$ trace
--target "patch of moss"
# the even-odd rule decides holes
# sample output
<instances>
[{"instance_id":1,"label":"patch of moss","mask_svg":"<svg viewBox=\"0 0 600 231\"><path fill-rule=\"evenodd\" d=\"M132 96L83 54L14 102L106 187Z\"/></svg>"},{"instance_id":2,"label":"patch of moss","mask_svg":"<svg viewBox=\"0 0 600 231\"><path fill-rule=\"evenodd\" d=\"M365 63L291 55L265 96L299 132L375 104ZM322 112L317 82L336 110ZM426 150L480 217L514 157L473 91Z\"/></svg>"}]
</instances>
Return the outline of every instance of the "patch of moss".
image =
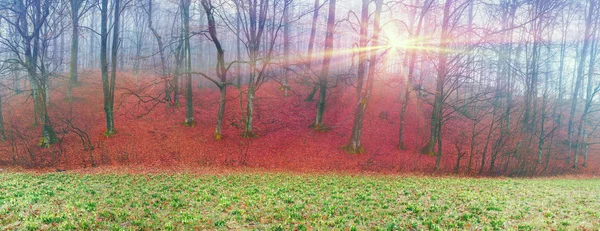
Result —
<instances>
[{"instance_id":1,"label":"patch of moss","mask_svg":"<svg viewBox=\"0 0 600 231\"><path fill-rule=\"evenodd\" d=\"M251 131L245 131L247 132L243 132L242 135L243 138L254 138L258 137L258 135Z\"/></svg>"},{"instance_id":2,"label":"patch of moss","mask_svg":"<svg viewBox=\"0 0 600 231\"><path fill-rule=\"evenodd\" d=\"M48 148L50 147L50 142L47 142L49 141L45 138L47 137L42 137L39 143L38 144L39 147Z\"/></svg>"},{"instance_id":3,"label":"patch of moss","mask_svg":"<svg viewBox=\"0 0 600 231\"><path fill-rule=\"evenodd\" d=\"M340 148L350 154L364 154L365 152L364 148L361 146L359 146L355 148L350 144L349 144L342 147Z\"/></svg>"},{"instance_id":4,"label":"patch of moss","mask_svg":"<svg viewBox=\"0 0 600 231\"><path fill-rule=\"evenodd\" d=\"M325 125L321 124L315 124L311 125L311 127L312 128L317 132L326 132L330 130L330 128Z\"/></svg>"},{"instance_id":5,"label":"patch of moss","mask_svg":"<svg viewBox=\"0 0 600 231\"><path fill-rule=\"evenodd\" d=\"M103 134L106 138L109 138L113 136L117 133L116 130L106 130L108 131L104 131Z\"/></svg>"}]
</instances>

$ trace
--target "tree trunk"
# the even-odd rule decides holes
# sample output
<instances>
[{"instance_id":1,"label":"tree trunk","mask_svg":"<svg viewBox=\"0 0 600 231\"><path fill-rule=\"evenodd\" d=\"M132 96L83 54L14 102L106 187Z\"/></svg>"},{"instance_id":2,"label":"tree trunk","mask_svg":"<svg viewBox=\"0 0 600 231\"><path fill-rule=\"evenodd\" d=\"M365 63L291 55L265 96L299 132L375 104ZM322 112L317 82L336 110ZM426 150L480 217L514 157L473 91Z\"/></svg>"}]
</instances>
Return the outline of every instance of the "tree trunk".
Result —
<instances>
[{"instance_id":1,"label":"tree trunk","mask_svg":"<svg viewBox=\"0 0 600 231\"><path fill-rule=\"evenodd\" d=\"M109 79L107 50L108 46L108 3L109 0L102 0L101 15L101 47L100 56L102 77L104 98L104 108L106 120L106 130L104 133L105 136L109 137L115 134L116 132L114 124L114 114L113 110L115 82L116 74L116 60L118 40L118 29L119 25L118 21L119 17L119 0L114 0L114 16L115 23L113 31L113 40L111 52L112 69L110 78Z\"/></svg>"},{"instance_id":2,"label":"tree trunk","mask_svg":"<svg viewBox=\"0 0 600 231\"><path fill-rule=\"evenodd\" d=\"M36 127L38 126L38 112L39 114L37 96L38 87L36 83L36 75L35 62L36 50L37 46L33 46L34 50L32 53L32 39L30 35L25 33L29 32L29 23L22 23L19 32L20 36L23 37L23 41L25 57L25 68L29 78L30 85L31 91L31 95L33 99L33 126ZM21 11L18 16L20 20L27 20L27 11ZM25 8L22 2L18 2L20 8ZM34 34L36 33L34 30Z\"/></svg>"},{"instance_id":3,"label":"tree trunk","mask_svg":"<svg viewBox=\"0 0 600 231\"><path fill-rule=\"evenodd\" d=\"M457 160L454 169L454 173L457 174L459 173L460 167L460 162L462 158L465 154L466 153L461 152L461 148L459 144L455 144L455 146L457 153ZM467 137L463 137L461 138L465 138Z\"/></svg>"},{"instance_id":4,"label":"tree trunk","mask_svg":"<svg viewBox=\"0 0 600 231\"><path fill-rule=\"evenodd\" d=\"M110 105L110 116L106 118L110 118L110 123L106 123L110 125L110 127L107 126L107 134L115 133L114 116L114 98L115 84L117 68L117 62L120 39L119 36L120 36L121 28L120 26L122 26L120 18L121 10L120 4L120 0L114 0L114 26L112 43L111 52L111 71L110 82L111 91L109 103Z\"/></svg>"},{"instance_id":5,"label":"tree trunk","mask_svg":"<svg viewBox=\"0 0 600 231\"><path fill-rule=\"evenodd\" d=\"M118 70L123 71L124 71L124 54L126 54L125 49L127 46L121 44L125 44L126 40L123 39L121 42L118 38L117 40L122 46L121 46L123 49L122 54L121 56L117 56L119 65L118 66ZM115 23L116 23L120 23L120 24L117 29L121 30L118 32L120 36L124 37L125 33L124 26L125 28L124 20L121 20L120 18L120 14L123 14L124 17L125 13L125 8L123 8L119 14L119 21L115 20ZM117 28L117 26L115 24L115 28ZM114 53L112 50L110 51L113 53ZM113 43L114 45L114 41L113 39Z\"/></svg>"},{"instance_id":6,"label":"tree trunk","mask_svg":"<svg viewBox=\"0 0 600 231\"><path fill-rule=\"evenodd\" d=\"M139 73L139 69L142 57L141 56L142 48L144 40L142 31L138 31L136 37L136 46L135 57L133 65L133 70L135 77L135 85L137 90L139 83L139 79L138 77ZM143 25L136 25L141 27Z\"/></svg>"},{"instance_id":7,"label":"tree trunk","mask_svg":"<svg viewBox=\"0 0 600 231\"><path fill-rule=\"evenodd\" d=\"M26 68L29 75L32 87L32 92L34 100L35 116L39 116L40 121L42 124L42 138L39 144L42 147L47 147L57 141L56 135L51 125L47 109L46 95L47 81L48 76L43 69L43 62L41 65L41 73L38 73L38 63L44 61L40 58L44 53L45 46L42 43L42 48L40 48L40 31L47 15L49 14L49 9L42 9L40 1L33 3L35 8L34 10L33 25L39 25L37 26L33 26L31 35L25 35L24 38L26 64ZM30 31L27 27L27 25L23 25L24 29L23 28L24 33L28 33ZM26 14L24 11L22 17L26 18Z\"/></svg>"},{"instance_id":8,"label":"tree trunk","mask_svg":"<svg viewBox=\"0 0 600 231\"><path fill-rule=\"evenodd\" d=\"M5 141L6 139L4 125L3 112L2 95L0 95L0 139L1 141Z\"/></svg>"},{"instance_id":9,"label":"tree trunk","mask_svg":"<svg viewBox=\"0 0 600 231\"><path fill-rule=\"evenodd\" d=\"M319 84L318 86L318 84L313 86L311 91L308 95L304 101L307 102L313 102L314 95L315 95L318 89Z\"/></svg>"},{"instance_id":10,"label":"tree trunk","mask_svg":"<svg viewBox=\"0 0 600 231\"><path fill-rule=\"evenodd\" d=\"M71 10L72 32L71 50L70 59L70 77L68 82L67 97L68 101L72 99L72 90L75 84L77 84L78 80L77 71L78 73L78 59L79 37L79 10L84 0L70 0Z\"/></svg>"},{"instance_id":11,"label":"tree trunk","mask_svg":"<svg viewBox=\"0 0 600 231\"><path fill-rule=\"evenodd\" d=\"M361 11L361 16L359 36L359 58L356 88L356 105L354 115L354 120L350 142L350 143L343 148L349 153L358 153L362 154L364 150L360 144L360 140L362 132L362 123L367 101L362 92L367 68L367 43L368 39L367 36L369 13L368 4L369 6L369 0L362 0ZM374 28L375 31L377 28Z\"/></svg>"},{"instance_id":12,"label":"tree trunk","mask_svg":"<svg viewBox=\"0 0 600 231\"><path fill-rule=\"evenodd\" d=\"M414 78L414 74L417 56L417 49L411 49L409 56L407 53L406 58L408 58L408 72L406 78L406 84L404 96L401 109L400 120L399 139L399 143L398 148L401 150L406 150L406 146L404 141L405 121L407 107L410 101L410 94L412 90ZM415 30L415 32L410 35L409 41L420 36L420 32L423 24L423 20L433 1L426 0L421 10ZM416 14L416 8L413 12L413 14ZM412 33L412 27L411 30Z\"/></svg>"},{"instance_id":13,"label":"tree trunk","mask_svg":"<svg viewBox=\"0 0 600 231\"><path fill-rule=\"evenodd\" d=\"M189 20L190 4L190 0L181 0L182 14L183 18L183 22L184 50L184 62L186 81L186 90L185 94L186 102L186 114L184 122L187 126L194 126L194 114L193 101L192 86L191 63L190 33Z\"/></svg>"},{"instance_id":14,"label":"tree trunk","mask_svg":"<svg viewBox=\"0 0 600 231\"><path fill-rule=\"evenodd\" d=\"M405 140L404 136L405 130L405 122L407 106L409 102L410 93L411 91L410 87L408 83L410 80L407 79L407 85L406 85L400 114L400 120L399 139L399 143L398 148L401 150L406 150L407 148L404 141Z\"/></svg>"},{"instance_id":15,"label":"tree trunk","mask_svg":"<svg viewBox=\"0 0 600 231\"><path fill-rule=\"evenodd\" d=\"M336 0L329 0L329 10L327 24L327 28L324 49L324 54L323 61L322 70L319 76L319 99L317 104L317 108L316 119L314 125L315 130L322 131L327 129L323 124L323 117L325 108L325 104L327 89L329 70L329 68L333 50L333 45L335 20L335 16Z\"/></svg>"},{"instance_id":16,"label":"tree trunk","mask_svg":"<svg viewBox=\"0 0 600 231\"><path fill-rule=\"evenodd\" d=\"M538 97L539 73L540 65L539 60L540 60L542 36L544 29L544 20L538 19L531 22L531 29L533 36L532 56L530 63L527 68L528 77L526 79L527 83L525 97L525 112L523 118L523 132L529 135L529 141L527 142L527 146L531 145L536 126ZM544 13L543 3L539 1L535 1L532 18L538 17L542 17Z\"/></svg>"},{"instance_id":17,"label":"tree trunk","mask_svg":"<svg viewBox=\"0 0 600 231\"><path fill-rule=\"evenodd\" d=\"M94 57L96 56L95 51L95 39L96 35L94 31L92 30L95 30L95 11L94 13L93 9L90 9L91 18L89 27L91 28L89 38L90 36L89 55L89 65L88 63L89 68L95 68L96 66L96 62Z\"/></svg>"},{"instance_id":18,"label":"tree trunk","mask_svg":"<svg viewBox=\"0 0 600 231\"><path fill-rule=\"evenodd\" d=\"M203 62L203 58L213 61L209 57L210 52L203 52L207 50L205 44L205 40L200 36L198 43L197 59L195 65L196 69L199 71L211 66L213 62ZM199 17L198 24L198 28L205 28L209 25L206 24L207 19L205 11L202 6L202 1L199 1L200 6L197 7L198 11L197 16ZM202 80L203 76L198 76L197 88L202 89ZM192 71L195 69L191 66L190 69ZM194 20L193 17L194 17L192 14L192 20Z\"/></svg>"},{"instance_id":19,"label":"tree trunk","mask_svg":"<svg viewBox=\"0 0 600 231\"><path fill-rule=\"evenodd\" d=\"M225 65L224 56L224 50L217 35L216 24L213 13L214 7L210 1L202 0L201 3L203 7L206 14L208 25L208 29L210 37L217 51L217 63L215 71L219 78L218 83L213 80L219 88L220 92L219 104L217 120L214 138L219 141L222 137L222 124L225 108L226 101L227 79L227 73L228 71Z\"/></svg>"},{"instance_id":20,"label":"tree trunk","mask_svg":"<svg viewBox=\"0 0 600 231\"><path fill-rule=\"evenodd\" d=\"M571 155L572 147L574 142L573 138L574 128L574 122L578 98L580 91L581 83L584 77L585 63L586 58L590 43L591 37L591 30L595 7L595 0L590 0L588 12L585 24L585 30L584 37L583 46L579 55L579 61L575 83L574 89L572 94L570 111L568 125L568 134L567 132L569 146L568 151L569 159ZM573 167L576 168L577 164L577 155L575 151L574 158Z\"/></svg>"},{"instance_id":21,"label":"tree trunk","mask_svg":"<svg viewBox=\"0 0 600 231\"><path fill-rule=\"evenodd\" d=\"M240 65L241 59L241 39L237 37L236 42L236 60L239 62L236 65L237 83L237 87L241 87L242 81L241 64ZM236 5L236 32L237 34L241 34L241 17L239 7L240 6Z\"/></svg>"},{"instance_id":22,"label":"tree trunk","mask_svg":"<svg viewBox=\"0 0 600 231\"><path fill-rule=\"evenodd\" d=\"M361 98L363 87L367 66L367 49L366 51L368 40L368 29L369 11L368 6L370 2L369 0L362 0L361 12L361 16L359 36L359 55L357 79L356 96L358 102ZM357 105L357 110L359 107Z\"/></svg>"},{"instance_id":23,"label":"tree trunk","mask_svg":"<svg viewBox=\"0 0 600 231\"><path fill-rule=\"evenodd\" d=\"M56 39L52 39L52 53L53 53L51 57L52 57L53 61L54 68L57 69L59 67L60 63L57 61L59 60L58 57L59 52L58 47L59 49L58 43L58 39L54 38Z\"/></svg>"},{"instance_id":24,"label":"tree trunk","mask_svg":"<svg viewBox=\"0 0 600 231\"><path fill-rule=\"evenodd\" d=\"M60 38L60 44L59 61L59 71L62 72L64 71L64 64L65 46L65 33L61 33Z\"/></svg>"},{"instance_id":25,"label":"tree trunk","mask_svg":"<svg viewBox=\"0 0 600 231\"><path fill-rule=\"evenodd\" d=\"M285 0L284 3L284 20L284 36L283 41L284 45L283 50L284 48L284 75L283 79L284 97L288 97L288 93L289 87L288 79L290 54L290 9L292 2L292 0Z\"/></svg>"},{"instance_id":26,"label":"tree trunk","mask_svg":"<svg viewBox=\"0 0 600 231\"><path fill-rule=\"evenodd\" d=\"M587 167L587 162L589 150L589 144L587 144L586 143L585 148L583 155L583 163L582 165L584 168Z\"/></svg>"},{"instance_id":27,"label":"tree trunk","mask_svg":"<svg viewBox=\"0 0 600 231\"><path fill-rule=\"evenodd\" d=\"M472 172L473 158L475 154L475 150L474 152L476 141L475 142L476 135L479 133L476 133L476 127L478 123L474 120L471 129L471 135L469 153L469 158L468 162L467 171L469 174ZM476 106L477 105L473 106L476 107Z\"/></svg>"},{"instance_id":28,"label":"tree trunk","mask_svg":"<svg viewBox=\"0 0 600 231\"><path fill-rule=\"evenodd\" d=\"M441 138L442 136L441 123L439 124L440 128L437 129L437 150L436 161L435 166L435 170L438 171L440 170L441 161L442 151L442 145L443 143Z\"/></svg>"},{"instance_id":29,"label":"tree trunk","mask_svg":"<svg viewBox=\"0 0 600 231\"><path fill-rule=\"evenodd\" d=\"M545 65L546 71L544 81L543 95L542 102L541 114L540 125L540 133L538 141L538 164L542 164L543 152L545 141L546 136L545 131L545 125L547 114L546 116L547 111L546 106L547 108L548 94L549 89L550 69L549 64L551 57L551 53L550 55L551 49L549 45L546 52L547 60Z\"/></svg>"},{"instance_id":30,"label":"tree trunk","mask_svg":"<svg viewBox=\"0 0 600 231\"><path fill-rule=\"evenodd\" d=\"M446 69L447 61L447 54L445 50L448 45L450 18L450 10L453 0L446 0L444 8L444 12L440 37L440 51L438 55L437 80L433 111L432 112L430 131L430 138L426 145L421 149L421 153L434 155L434 148L436 144L437 140L441 139L442 115L444 99L444 86L445 80L448 70ZM441 154L441 149L439 146L438 157L436 160L436 170L439 170L439 161Z\"/></svg>"},{"instance_id":31,"label":"tree trunk","mask_svg":"<svg viewBox=\"0 0 600 231\"><path fill-rule=\"evenodd\" d=\"M219 86L220 93L218 113L216 127L214 137L217 140L221 140L222 136L222 124L224 115L226 100L226 85L222 85L224 86Z\"/></svg>"},{"instance_id":32,"label":"tree trunk","mask_svg":"<svg viewBox=\"0 0 600 231\"><path fill-rule=\"evenodd\" d=\"M307 59L306 66L309 70L312 64L312 56L314 48L315 39L316 35L317 23L319 15L319 11L320 7L319 0L315 0L314 2L313 15L312 19L310 36L309 38ZM304 101L308 102L312 102L315 94L318 88L318 84L314 86L313 87L311 92Z\"/></svg>"},{"instance_id":33,"label":"tree trunk","mask_svg":"<svg viewBox=\"0 0 600 231\"><path fill-rule=\"evenodd\" d=\"M255 77L256 63L252 60L256 60L252 58L251 57L250 66L250 74L247 93L247 102L245 122L244 131L242 135L243 137L248 138L256 137L256 135L253 131L253 126L252 128L253 120L253 111L255 92L256 88L255 87Z\"/></svg>"},{"instance_id":34,"label":"tree trunk","mask_svg":"<svg viewBox=\"0 0 600 231\"><path fill-rule=\"evenodd\" d=\"M180 91L180 86L181 68L183 64L183 53L184 55L183 48L184 46L183 37L181 37L180 41L176 49L175 54L175 68L173 78L173 82L171 86L173 93L173 105L177 107L181 106L180 105L179 97Z\"/></svg>"},{"instance_id":35,"label":"tree trunk","mask_svg":"<svg viewBox=\"0 0 600 231\"><path fill-rule=\"evenodd\" d=\"M567 34L565 31L562 36L560 52L560 56L559 71L558 75L559 79L558 86L558 99L559 105L560 105L564 104L562 103L564 99L564 94L563 77L565 60L566 52L566 44Z\"/></svg>"},{"instance_id":36,"label":"tree trunk","mask_svg":"<svg viewBox=\"0 0 600 231\"><path fill-rule=\"evenodd\" d=\"M372 42L371 47L376 49L371 49L368 72L365 89L364 93L359 87L358 96L358 100L355 111L355 115L350 143L343 148L350 153L364 153L364 149L361 145L361 141L363 121L368 103L370 101L375 75L375 69L377 62L377 55L380 50L375 48L379 46L380 18L382 4L382 0L376 0L376 8L374 18ZM362 7L363 15L368 16L368 1L365 0ZM366 25L365 28L365 33L363 37L365 37L365 44L366 42ZM367 25L367 21L363 21L360 23ZM366 44L360 50L366 50ZM359 77L359 82L363 79ZM358 84L356 85L360 86L363 84ZM366 20L368 17L363 18ZM361 32L363 31L361 27Z\"/></svg>"},{"instance_id":37,"label":"tree trunk","mask_svg":"<svg viewBox=\"0 0 600 231\"><path fill-rule=\"evenodd\" d=\"M319 13L320 5L319 0L314 0L313 16L312 19L311 28L308 46L307 59L307 69L308 67L309 69L312 64L312 55L313 53L316 34L318 17L319 17Z\"/></svg>"},{"instance_id":38,"label":"tree trunk","mask_svg":"<svg viewBox=\"0 0 600 231\"><path fill-rule=\"evenodd\" d=\"M167 106L171 104L171 100L170 93L171 95L170 86L170 81L168 78L167 73L166 60L164 50L164 44L160 35L153 26L153 19L152 15L153 9L152 5L152 0L148 0L148 26L152 33L157 43L159 50L160 61L161 77L163 79L165 86L165 99Z\"/></svg>"},{"instance_id":39,"label":"tree trunk","mask_svg":"<svg viewBox=\"0 0 600 231\"><path fill-rule=\"evenodd\" d=\"M257 67L258 57L261 50L260 44L262 39L266 39L267 35L264 34L264 30L268 20L267 15L269 8L269 1L267 0L254 1L256 2L248 10L248 23L247 28L250 28L247 36L248 40L247 42L249 59L249 81L247 93L247 110L245 120L244 131L242 136L247 138L256 137L256 135L253 131L252 122L253 124L253 110L256 90L262 78L263 74L264 68L258 69ZM270 51L266 51L267 59L270 58ZM267 44L265 44L265 49L267 49Z\"/></svg>"},{"instance_id":40,"label":"tree trunk","mask_svg":"<svg viewBox=\"0 0 600 231\"><path fill-rule=\"evenodd\" d=\"M476 132L476 128L479 121L473 120L471 131L470 149L468 162L467 171L470 175L472 168L473 158L475 142L475 136L479 134ZM473 2L470 2L468 9L468 29L469 33L473 33L473 21L474 17L473 6ZM467 65L468 74L471 78L475 79L474 69L475 57L471 53L468 57L469 62ZM478 110L477 105L477 101L473 101L473 106L474 115ZM472 84L469 89L472 91L475 88ZM469 44L471 44L472 40L468 39ZM466 104L465 107L469 107ZM465 94L465 99L467 98ZM459 158L458 163L460 161ZM464 93L467 94L467 92Z\"/></svg>"},{"instance_id":41,"label":"tree trunk","mask_svg":"<svg viewBox=\"0 0 600 231\"><path fill-rule=\"evenodd\" d=\"M38 49L38 51L34 51L34 54L38 54L39 58L39 73L35 75L38 82L38 86L42 86L38 92L38 103L40 115L39 115L42 122L42 141L40 142L40 146L45 147L49 147L49 145L54 143L58 141L57 137L55 133L51 124L48 112L49 98L49 75L46 69L46 65L43 61L42 57L46 56L47 47L44 41L40 44L39 37L35 36L36 44L34 49Z\"/></svg>"},{"instance_id":42,"label":"tree trunk","mask_svg":"<svg viewBox=\"0 0 600 231\"><path fill-rule=\"evenodd\" d=\"M11 70L10 70L13 76L13 81L14 83L13 87L15 94L20 94L22 90L20 85L21 81L19 71L16 65L12 65Z\"/></svg>"},{"instance_id":43,"label":"tree trunk","mask_svg":"<svg viewBox=\"0 0 600 231\"><path fill-rule=\"evenodd\" d=\"M40 115L40 119L42 123L42 141L40 142L40 146L45 147L49 147L50 144L53 144L57 142L57 138L52 126L50 120L48 113L46 101L45 102L46 95L45 97L46 92L45 90L41 90L37 92L39 93L38 100L39 109Z\"/></svg>"},{"instance_id":44,"label":"tree trunk","mask_svg":"<svg viewBox=\"0 0 600 231\"><path fill-rule=\"evenodd\" d=\"M581 116L579 123L577 141L577 150L574 156L574 162L573 167L577 168L578 161L578 157L580 152L585 152L583 166L585 167L587 163L587 152L588 146L586 138L588 134L587 135L586 125L592 104L596 91L592 91L593 86L594 76L595 60L597 49L597 41L592 40L590 46L590 58L588 67L586 93L586 97L584 106L584 110ZM597 26L594 26L592 37L595 37Z\"/></svg>"}]
</instances>

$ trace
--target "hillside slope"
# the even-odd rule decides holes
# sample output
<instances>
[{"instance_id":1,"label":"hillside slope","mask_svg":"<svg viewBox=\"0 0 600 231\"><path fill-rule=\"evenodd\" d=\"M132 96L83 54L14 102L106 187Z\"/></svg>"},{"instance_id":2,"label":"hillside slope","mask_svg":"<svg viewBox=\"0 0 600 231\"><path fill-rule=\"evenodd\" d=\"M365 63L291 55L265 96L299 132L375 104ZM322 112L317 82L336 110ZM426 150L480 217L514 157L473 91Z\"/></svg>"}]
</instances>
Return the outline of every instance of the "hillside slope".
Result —
<instances>
[{"instance_id":1,"label":"hillside slope","mask_svg":"<svg viewBox=\"0 0 600 231\"><path fill-rule=\"evenodd\" d=\"M59 84L53 89L50 110L53 124L63 141L48 149L36 147L40 129L31 127L33 105L30 98L24 93L10 98L4 107L6 128L19 136L0 145L0 163L9 164L14 162L33 167L56 166L60 168L78 168L91 166L90 155L97 165L144 165L152 167L183 166L246 167L280 171L390 172L429 172L433 170L436 157L418 154L418 150L426 141L428 134L428 121L431 109L427 104L413 100L408 108L406 135L407 151L398 150L399 115L401 103L399 90L383 83L378 84L368 108L364 123L363 142L366 153L358 155L347 154L340 149L350 138L355 96L352 87L340 85L329 92L324 122L332 129L327 132L316 132L309 127L315 116L315 103L303 102L310 87L292 84L292 94L286 98L280 90L278 84L269 82L259 88L256 103L255 128L259 137L251 139L242 138L242 109L243 92L233 86L228 88L228 99L225 113L223 139L219 141L213 139L217 110L218 91L207 83L203 89L194 88L194 99L196 126L187 128L182 124L186 107L168 107L152 98L162 98L163 84L155 81L154 77L140 77L138 90L136 90L134 77L122 72L118 78L115 108L117 135L107 138L102 135L105 127L102 100L102 90L99 73L88 71L82 76L80 85L74 89L74 100L66 103L63 86ZM468 151L466 146L470 143L458 135L469 124L459 118L448 122L444 130L444 154L442 158L442 172L453 172L456 162L457 145L463 147L462 151ZM83 150L82 141L64 121L69 122L89 135L95 148L92 152ZM591 154L587 173L597 173L598 159ZM462 157L460 172L465 172L468 158ZM480 166L480 153L474 155L474 166ZM560 163L553 161L551 168L561 168Z\"/></svg>"}]
</instances>

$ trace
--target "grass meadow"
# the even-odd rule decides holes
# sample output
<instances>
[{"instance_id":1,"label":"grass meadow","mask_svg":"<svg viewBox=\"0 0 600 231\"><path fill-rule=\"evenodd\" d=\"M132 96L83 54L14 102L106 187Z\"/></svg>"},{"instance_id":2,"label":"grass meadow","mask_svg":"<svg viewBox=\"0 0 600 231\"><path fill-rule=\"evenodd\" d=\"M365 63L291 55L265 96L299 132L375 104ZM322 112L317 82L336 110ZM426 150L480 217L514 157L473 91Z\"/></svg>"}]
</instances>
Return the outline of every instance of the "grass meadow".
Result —
<instances>
[{"instance_id":1,"label":"grass meadow","mask_svg":"<svg viewBox=\"0 0 600 231\"><path fill-rule=\"evenodd\" d=\"M145 174L1 173L0 178L0 230L221 230L600 230L600 179L480 179L447 177L369 176L274 173L242 173L211 175L179 174Z\"/></svg>"}]
</instances>

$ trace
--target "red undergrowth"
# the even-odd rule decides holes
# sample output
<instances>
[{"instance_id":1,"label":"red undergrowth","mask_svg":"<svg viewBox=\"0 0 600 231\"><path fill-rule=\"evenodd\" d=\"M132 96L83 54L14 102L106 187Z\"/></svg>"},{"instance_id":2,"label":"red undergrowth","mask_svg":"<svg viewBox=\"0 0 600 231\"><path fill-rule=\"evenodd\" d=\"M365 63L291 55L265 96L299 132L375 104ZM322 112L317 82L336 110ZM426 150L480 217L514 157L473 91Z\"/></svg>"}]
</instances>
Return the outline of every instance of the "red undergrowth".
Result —
<instances>
[{"instance_id":1,"label":"red undergrowth","mask_svg":"<svg viewBox=\"0 0 600 231\"><path fill-rule=\"evenodd\" d=\"M206 82L203 89L194 87L195 127L183 126L185 107L168 107L164 104L145 98L146 102L127 92L136 91L134 77L122 72L117 79L115 118L117 134L109 138L102 136L105 124L102 102L102 89L99 72L80 74L81 84L72 92L75 97L71 102L64 101L64 87L57 86L52 93L50 111L51 119L63 142L46 149L34 146L41 128L31 126L33 105L30 98L25 94L12 97L5 103L5 119L8 129L18 130L27 137L17 140L17 159L21 162L37 162L32 167L44 166L53 168L78 169L92 166L89 151L84 151L79 138L73 133L61 134L66 126L61 120L68 119L89 135L95 148L91 153L97 166L117 166L134 169L140 166L150 169L168 170L173 169L229 169L246 168L270 171L317 172L368 172L391 173L432 172L435 162L435 156L422 155L417 152L425 142L428 135L428 124L431 107L413 99L408 107L405 132L407 151L398 150L399 117L401 105L400 90L381 84L377 87L369 104L365 118L362 144L366 154L348 154L341 149L350 139L355 97L353 88L341 86L330 90L325 113L325 124L331 129L327 132L315 132L310 126L315 116L315 103L303 102L311 87L292 84L292 93L286 98L277 83L264 83L257 92L254 127L257 138L248 139L241 136L243 129L241 100L245 101L245 94L233 86L229 87L223 129L223 138L218 142L213 136L216 122L219 91ZM456 154L453 142L461 129L469 126L467 121L455 120L447 122L444 132L445 151L442 160L442 172L452 172L456 161ZM140 96L159 96L164 90L163 83L153 84L155 77L140 77ZM12 164L11 142L2 142L0 146L0 163L6 165ZM588 172L596 175L599 159L590 154ZM463 158L461 172L466 170L467 158ZM478 154L473 162L479 164L481 160ZM181 96L181 106L186 100Z\"/></svg>"}]
</instances>

